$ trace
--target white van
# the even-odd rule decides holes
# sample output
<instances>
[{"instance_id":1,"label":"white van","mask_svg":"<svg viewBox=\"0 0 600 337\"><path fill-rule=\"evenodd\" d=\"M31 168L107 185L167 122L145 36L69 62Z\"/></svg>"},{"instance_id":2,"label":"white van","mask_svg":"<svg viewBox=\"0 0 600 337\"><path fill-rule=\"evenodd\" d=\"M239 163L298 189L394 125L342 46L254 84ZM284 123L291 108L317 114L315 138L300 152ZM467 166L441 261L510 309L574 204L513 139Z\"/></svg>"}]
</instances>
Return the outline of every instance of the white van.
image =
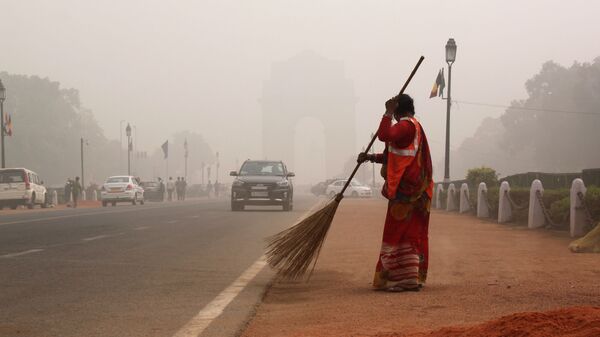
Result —
<instances>
[{"instance_id":1,"label":"white van","mask_svg":"<svg viewBox=\"0 0 600 337\"><path fill-rule=\"evenodd\" d=\"M0 169L0 209L8 206L12 209L16 209L20 205L25 205L32 210L35 206L40 204L42 208L47 208L46 197L47 190L43 185L43 183L36 173L30 170L23 168L7 168L5 169Z\"/></svg>"}]
</instances>

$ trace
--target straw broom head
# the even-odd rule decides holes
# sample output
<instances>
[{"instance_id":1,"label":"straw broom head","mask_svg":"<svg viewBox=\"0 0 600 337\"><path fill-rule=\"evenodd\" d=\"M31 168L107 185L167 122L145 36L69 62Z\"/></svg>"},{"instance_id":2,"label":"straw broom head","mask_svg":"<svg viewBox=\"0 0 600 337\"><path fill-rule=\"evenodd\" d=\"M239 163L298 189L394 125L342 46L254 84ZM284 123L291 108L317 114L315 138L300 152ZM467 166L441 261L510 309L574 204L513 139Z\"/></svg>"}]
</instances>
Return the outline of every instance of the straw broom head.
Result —
<instances>
[{"instance_id":1,"label":"straw broom head","mask_svg":"<svg viewBox=\"0 0 600 337\"><path fill-rule=\"evenodd\" d=\"M270 266L278 270L278 274L284 278L293 280L303 277L312 263L313 266L309 274L312 274L322 246L333 219L336 211L341 200L341 196L339 195L329 201L321 208L315 211L299 221L293 226L267 239L268 243L266 252L267 260Z\"/></svg>"}]
</instances>

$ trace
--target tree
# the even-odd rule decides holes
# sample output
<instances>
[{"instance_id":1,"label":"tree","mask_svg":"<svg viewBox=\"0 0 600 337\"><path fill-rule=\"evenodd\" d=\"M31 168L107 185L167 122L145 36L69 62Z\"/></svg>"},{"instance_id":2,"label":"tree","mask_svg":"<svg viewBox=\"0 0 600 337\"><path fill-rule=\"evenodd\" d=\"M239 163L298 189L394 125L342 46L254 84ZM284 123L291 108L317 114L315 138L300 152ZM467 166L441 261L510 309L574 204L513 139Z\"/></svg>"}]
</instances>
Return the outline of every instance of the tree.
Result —
<instances>
[{"instance_id":1,"label":"tree","mask_svg":"<svg viewBox=\"0 0 600 337\"><path fill-rule=\"evenodd\" d=\"M473 137L465 141L454 154L454 158L461 158L453 163L453 169L464 172L470 167L485 165L494 167L504 174L532 171L559 172L577 172L585 168L600 167L600 152L596 151L596 144L600 143L600 134L597 130L600 122L600 56L591 63L576 63L567 68L552 62L546 62L539 73L526 82L528 97L523 100L513 102L503 115L496 119L485 119Z\"/></svg>"},{"instance_id":2,"label":"tree","mask_svg":"<svg viewBox=\"0 0 600 337\"><path fill-rule=\"evenodd\" d=\"M84 137L89 145L85 150L88 154L86 158L86 182L103 180L105 176L118 170L118 142L108 140L93 116L92 112L81 105L78 90L61 88L59 83L35 76L13 75L3 72L0 75L7 89L7 99L5 103L5 112L11 114L14 127L14 137L5 137L7 167L27 167L37 172L45 181L47 185L61 185L66 178L80 175L80 138Z\"/></svg>"}]
</instances>

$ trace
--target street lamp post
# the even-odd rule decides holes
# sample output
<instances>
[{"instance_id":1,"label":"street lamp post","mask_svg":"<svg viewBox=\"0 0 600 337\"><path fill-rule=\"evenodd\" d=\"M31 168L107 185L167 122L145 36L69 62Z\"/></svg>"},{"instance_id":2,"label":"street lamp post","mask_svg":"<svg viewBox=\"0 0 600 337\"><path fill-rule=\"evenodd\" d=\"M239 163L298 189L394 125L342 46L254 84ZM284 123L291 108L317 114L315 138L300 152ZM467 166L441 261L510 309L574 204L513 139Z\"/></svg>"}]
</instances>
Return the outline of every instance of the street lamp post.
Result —
<instances>
[{"instance_id":1,"label":"street lamp post","mask_svg":"<svg viewBox=\"0 0 600 337\"><path fill-rule=\"evenodd\" d=\"M447 104L446 134L445 155L444 183L447 184L450 182L450 170L449 166L450 160L450 124L451 98L451 72L452 66L456 58L457 47L454 39L450 38L447 42L445 47L446 51L446 61L448 65L448 81Z\"/></svg>"},{"instance_id":2,"label":"street lamp post","mask_svg":"<svg viewBox=\"0 0 600 337\"><path fill-rule=\"evenodd\" d=\"M5 168L5 132L4 117L3 104L6 98L6 89L2 83L1 78L0 81L0 131L1 137L0 135L1 143L1 164L2 168Z\"/></svg>"},{"instance_id":3,"label":"street lamp post","mask_svg":"<svg viewBox=\"0 0 600 337\"><path fill-rule=\"evenodd\" d=\"M85 183L84 164L84 145L88 145L87 142L88 141L85 141L83 137L81 137L80 142L81 163L81 184L83 189L85 190Z\"/></svg>"},{"instance_id":4,"label":"street lamp post","mask_svg":"<svg viewBox=\"0 0 600 337\"><path fill-rule=\"evenodd\" d=\"M128 122L126 129L126 134L128 142L127 160L128 168L128 175L131 175L131 152L132 148L131 141L131 127L129 123Z\"/></svg>"},{"instance_id":5,"label":"street lamp post","mask_svg":"<svg viewBox=\"0 0 600 337\"><path fill-rule=\"evenodd\" d=\"M120 120L120 127L119 131L120 135L120 139L119 158L119 171L121 171L122 173L123 167L122 149L123 131L123 123L126 121L124 120Z\"/></svg>"},{"instance_id":6,"label":"street lamp post","mask_svg":"<svg viewBox=\"0 0 600 337\"><path fill-rule=\"evenodd\" d=\"M219 171L220 165L219 156L219 152L216 152L216 180L214 181L218 182L219 178Z\"/></svg>"}]
</instances>

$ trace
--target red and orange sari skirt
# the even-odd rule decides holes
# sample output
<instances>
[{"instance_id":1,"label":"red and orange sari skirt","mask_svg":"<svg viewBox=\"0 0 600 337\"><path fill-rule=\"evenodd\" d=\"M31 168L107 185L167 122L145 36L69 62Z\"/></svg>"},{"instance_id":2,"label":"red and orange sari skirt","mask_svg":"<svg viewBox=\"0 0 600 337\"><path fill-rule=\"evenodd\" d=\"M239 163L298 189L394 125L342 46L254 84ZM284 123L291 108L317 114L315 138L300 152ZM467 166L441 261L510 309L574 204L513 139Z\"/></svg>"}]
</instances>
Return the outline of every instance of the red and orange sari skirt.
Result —
<instances>
[{"instance_id":1,"label":"red and orange sari skirt","mask_svg":"<svg viewBox=\"0 0 600 337\"><path fill-rule=\"evenodd\" d=\"M398 201L389 201L379 259L377 265L373 285L374 289L395 291L418 290L424 283L427 277L428 257L429 201L424 198L413 203L405 203Z\"/></svg>"}]
</instances>

